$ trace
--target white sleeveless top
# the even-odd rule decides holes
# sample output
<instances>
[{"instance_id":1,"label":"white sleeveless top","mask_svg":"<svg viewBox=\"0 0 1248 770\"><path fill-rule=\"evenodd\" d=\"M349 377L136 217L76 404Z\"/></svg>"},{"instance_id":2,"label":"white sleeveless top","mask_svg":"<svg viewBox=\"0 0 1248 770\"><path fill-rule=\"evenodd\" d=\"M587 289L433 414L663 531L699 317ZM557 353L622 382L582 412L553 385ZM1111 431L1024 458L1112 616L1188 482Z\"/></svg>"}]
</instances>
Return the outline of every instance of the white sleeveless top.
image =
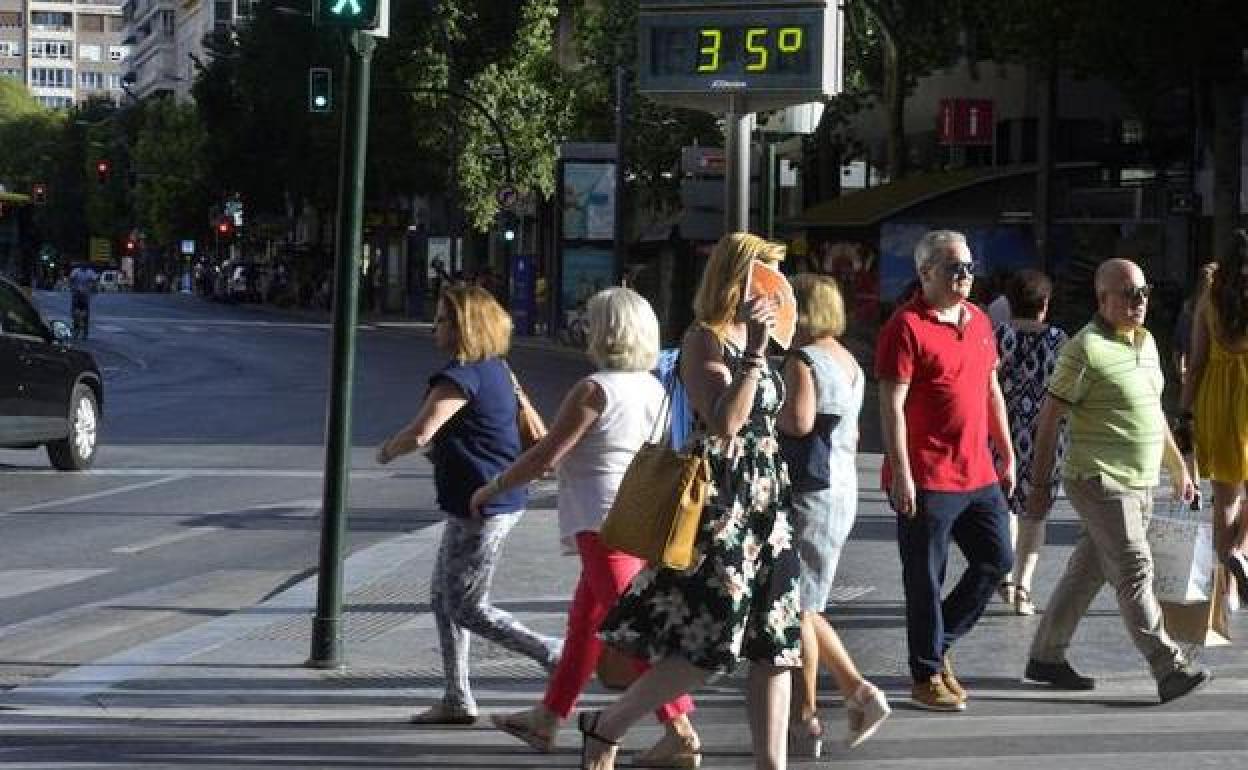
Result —
<instances>
[{"instance_id":1,"label":"white sleeveless top","mask_svg":"<svg viewBox=\"0 0 1248 770\"><path fill-rule=\"evenodd\" d=\"M558 506L561 539L567 544L580 532L598 530L613 501L624 473L638 449L652 435L665 392L658 379L647 371L600 371L587 377L601 388L605 396L605 406L601 414L559 464L557 474L559 483Z\"/></svg>"}]
</instances>

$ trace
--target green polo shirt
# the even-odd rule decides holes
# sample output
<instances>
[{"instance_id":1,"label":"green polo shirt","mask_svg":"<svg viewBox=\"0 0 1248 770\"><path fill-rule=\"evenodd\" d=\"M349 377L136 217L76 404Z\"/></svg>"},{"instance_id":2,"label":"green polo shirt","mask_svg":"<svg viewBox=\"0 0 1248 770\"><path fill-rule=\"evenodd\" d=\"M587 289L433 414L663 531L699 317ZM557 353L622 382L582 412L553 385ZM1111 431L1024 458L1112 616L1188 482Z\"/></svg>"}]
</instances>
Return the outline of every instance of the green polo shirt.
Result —
<instances>
[{"instance_id":1,"label":"green polo shirt","mask_svg":"<svg viewBox=\"0 0 1248 770\"><path fill-rule=\"evenodd\" d=\"M1063 346L1047 388L1050 394L1070 406L1069 447L1064 459L1063 478L1086 479L1103 474L1123 485L1131 487L1149 487L1157 485L1164 445L1165 427L1160 402L1164 381L1159 354L1151 334L1143 327L1130 336L1116 332L1097 316Z\"/></svg>"}]
</instances>

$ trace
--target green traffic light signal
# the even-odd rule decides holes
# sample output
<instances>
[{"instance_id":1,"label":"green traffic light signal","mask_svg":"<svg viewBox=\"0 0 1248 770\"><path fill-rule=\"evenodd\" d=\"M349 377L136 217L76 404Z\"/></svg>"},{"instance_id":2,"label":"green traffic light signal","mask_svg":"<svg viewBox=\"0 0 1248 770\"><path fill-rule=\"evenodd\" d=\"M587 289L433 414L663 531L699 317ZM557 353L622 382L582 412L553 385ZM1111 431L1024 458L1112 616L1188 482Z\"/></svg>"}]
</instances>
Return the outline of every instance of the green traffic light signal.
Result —
<instances>
[{"instance_id":1,"label":"green traffic light signal","mask_svg":"<svg viewBox=\"0 0 1248 770\"><path fill-rule=\"evenodd\" d=\"M365 30L376 29L379 25L379 14L380 0L315 0L314 11L314 23L321 25L328 25Z\"/></svg>"},{"instance_id":2,"label":"green traffic light signal","mask_svg":"<svg viewBox=\"0 0 1248 770\"><path fill-rule=\"evenodd\" d=\"M308 110L313 113L331 113L333 108L332 91L332 69L325 67L311 67L309 71L309 93Z\"/></svg>"}]
</instances>

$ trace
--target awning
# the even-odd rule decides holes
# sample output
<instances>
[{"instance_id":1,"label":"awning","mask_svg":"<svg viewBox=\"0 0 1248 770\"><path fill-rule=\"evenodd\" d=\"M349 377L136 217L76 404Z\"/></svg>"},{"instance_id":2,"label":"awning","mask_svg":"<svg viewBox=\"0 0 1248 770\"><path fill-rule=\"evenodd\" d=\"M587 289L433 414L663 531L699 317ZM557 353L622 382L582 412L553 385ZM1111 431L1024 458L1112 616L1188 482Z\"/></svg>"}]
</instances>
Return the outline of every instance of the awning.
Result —
<instances>
[{"instance_id":1,"label":"awning","mask_svg":"<svg viewBox=\"0 0 1248 770\"><path fill-rule=\"evenodd\" d=\"M913 206L962 189L1004 178L1033 173L1038 169L1035 165L982 167L913 175L895 182L844 195L812 206L797 217L784 223L790 227L870 227Z\"/></svg>"}]
</instances>

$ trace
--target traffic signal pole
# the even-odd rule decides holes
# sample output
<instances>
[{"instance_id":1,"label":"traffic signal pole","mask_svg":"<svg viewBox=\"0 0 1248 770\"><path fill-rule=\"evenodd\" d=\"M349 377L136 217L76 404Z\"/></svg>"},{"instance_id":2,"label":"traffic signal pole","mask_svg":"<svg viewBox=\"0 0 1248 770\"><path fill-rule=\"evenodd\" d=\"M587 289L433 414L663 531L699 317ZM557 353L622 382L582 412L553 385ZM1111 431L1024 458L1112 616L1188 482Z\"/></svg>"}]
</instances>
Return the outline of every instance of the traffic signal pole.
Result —
<instances>
[{"instance_id":1,"label":"traffic signal pole","mask_svg":"<svg viewBox=\"0 0 1248 770\"><path fill-rule=\"evenodd\" d=\"M335 260L335 274L330 386L326 433L326 447L317 604L312 626L311 655L306 665L316 668L338 668L344 666L342 636L343 553L349 484L351 440L351 408L354 376L359 252L362 236L363 206L369 107L371 59L377 41L370 35L355 29L345 31L347 46L343 83L345 112L341 139Z\"/></svg>"}]
</instances>

